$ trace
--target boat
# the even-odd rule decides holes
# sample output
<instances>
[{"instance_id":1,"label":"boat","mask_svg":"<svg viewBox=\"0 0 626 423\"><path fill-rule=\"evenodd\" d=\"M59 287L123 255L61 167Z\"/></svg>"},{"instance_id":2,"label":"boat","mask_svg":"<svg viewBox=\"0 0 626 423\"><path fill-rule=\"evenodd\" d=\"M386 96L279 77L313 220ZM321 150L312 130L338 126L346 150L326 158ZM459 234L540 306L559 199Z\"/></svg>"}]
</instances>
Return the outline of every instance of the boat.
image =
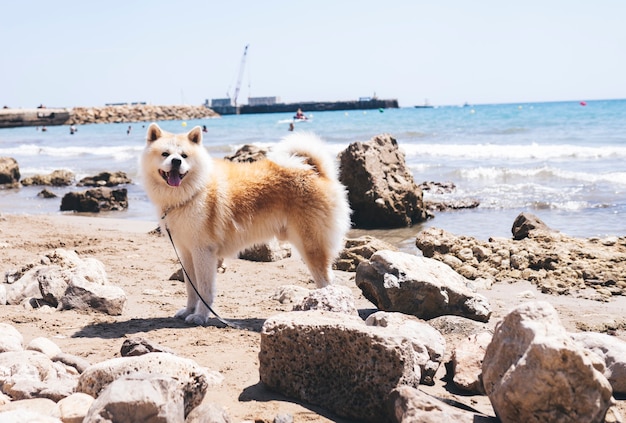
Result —
<instances>
[{"instance_id":1,"label":"boat","mask_svg":"<svg viewBox=\"0 0 626 423\"><path fill-rule=\"evenodd\" d=\"M422 105L416 105L413 107L417 108L421 108L419 109L426 108L431 108L435 107L433 106L429 103L427 99L426 99Z\"/></svg>"}]
</instances>

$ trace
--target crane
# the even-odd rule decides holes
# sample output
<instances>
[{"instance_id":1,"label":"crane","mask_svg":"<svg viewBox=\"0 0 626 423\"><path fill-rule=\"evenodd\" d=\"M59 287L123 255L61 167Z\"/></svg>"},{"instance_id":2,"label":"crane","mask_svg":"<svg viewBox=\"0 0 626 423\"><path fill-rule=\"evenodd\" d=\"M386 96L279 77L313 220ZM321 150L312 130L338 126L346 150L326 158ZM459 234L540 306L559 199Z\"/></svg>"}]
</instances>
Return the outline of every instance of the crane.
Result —
<instances>
[{"instance_id":1,"label":"crane","mask_svg":"<svg viewBox=\"0 0 626 423\"><path fill-rule=\"evenodd\" d=\"M247 52L249 45L250 44L246 45L244 51L240 64L238 77L233 96L232 100L234 106L237 106L237 99L239 94L240 88L242 81L244 70L246 60Z\"/></svg>"}]
</instances>

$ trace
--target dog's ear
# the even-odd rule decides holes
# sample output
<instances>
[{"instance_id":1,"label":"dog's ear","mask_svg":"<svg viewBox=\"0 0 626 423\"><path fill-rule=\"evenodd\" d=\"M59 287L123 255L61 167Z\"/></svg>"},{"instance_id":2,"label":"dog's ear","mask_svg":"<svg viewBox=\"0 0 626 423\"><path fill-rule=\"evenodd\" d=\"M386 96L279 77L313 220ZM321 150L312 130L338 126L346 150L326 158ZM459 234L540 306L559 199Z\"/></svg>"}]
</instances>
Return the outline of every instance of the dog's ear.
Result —
<instances>
[{"instance_id":1,"label":"dog's ear","mask_svg":"<svg viewBox=\"0 0 626 423\"><path fill-rule=\"evenodd\" d=\"M147 134L147 142L150 143L155 141L161 137L162 135L162 131L160 127L155 123L151 123L148 129Z\"/></svg>"},{"instance_id":2,"label":"dog's ear","mask_svg":"<svg viewBox=\"0 0 626 423\"><path fill-rule=\"evenodd\" d=\"M202 130L200 126L195 126L187 135L188 139L193 143L198 145L202 144Z\"/></svg>"}]
</instances>

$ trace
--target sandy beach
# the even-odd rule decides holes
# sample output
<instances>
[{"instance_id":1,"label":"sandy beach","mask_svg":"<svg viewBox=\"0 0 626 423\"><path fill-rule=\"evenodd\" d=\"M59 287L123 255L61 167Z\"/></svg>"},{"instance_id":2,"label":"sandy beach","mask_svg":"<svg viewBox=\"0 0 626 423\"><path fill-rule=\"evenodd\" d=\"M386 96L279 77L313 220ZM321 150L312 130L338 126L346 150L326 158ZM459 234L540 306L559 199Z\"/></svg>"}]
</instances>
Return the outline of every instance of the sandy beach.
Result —
<instances>
[{"instance_id":1,"label":"sandy beach","mask_svg":"<svg viewBox=\"0 0 626 423\"><path fill-rule=\"evenodd\" d=\"M292 304L283 304L271 298L280 286L295 285L314 289L306 268L297 256L273 263L257 263L236 259L226 259L226 272L218 276L218 293L214 307L222 317L233 320L249 330L224 328L215 320L212 326L194 327L172 317L185 303L186 295L183 283L168 279L179 267L168 238L148 233L156 227L156 223L69 215L59 216L0 215L0 246L3 272L34 261L44 252L57 248L73 249L82 257L93 257L104 263L110 283L124 289L128 300L122 316L109 316L95 312L57 311L52 312L41 309L27 309L22 306L2 306L2 321L11 324L23 334L25 343L39 336L50 338L65 352L80 356L93 363L120 356L120 349L125 338L140 336L174 350L177 355L192 359L209 369L221 372L225 378L222 385L209 391L205 399L224 407L234 423L246 420L271 422L277 414L291 414L296 422L312 422L347 421L314 406L300 403L267 390L259 383L258 358L261 327L265 319L277 313L291 310ZM623 312L626 308L626 297L616 297L610 302L591 301L564 295L556 296L542 294L526 281L513 284L495 284L491 289L482 291L492 304L493 314L487 326L491 327L512 308L525 301L541 299L549 301L556 308L565 327L570 331L590 330L601 331L611 326L622 324L613 334L626 341ZM443 379L446 370L441 365L434 386L421 386L424 391L440 397L451 398L489 415L494 415L487 396L466 396L449 392ZM354 273L336 271L336 282L350 287L356 299L357 309L368 310L374 307L361 293L354 283ZM448 354L462 335L446 336ZM626 416L626 400L617 398L621 414Z\"/></svg>"}]
</instances>

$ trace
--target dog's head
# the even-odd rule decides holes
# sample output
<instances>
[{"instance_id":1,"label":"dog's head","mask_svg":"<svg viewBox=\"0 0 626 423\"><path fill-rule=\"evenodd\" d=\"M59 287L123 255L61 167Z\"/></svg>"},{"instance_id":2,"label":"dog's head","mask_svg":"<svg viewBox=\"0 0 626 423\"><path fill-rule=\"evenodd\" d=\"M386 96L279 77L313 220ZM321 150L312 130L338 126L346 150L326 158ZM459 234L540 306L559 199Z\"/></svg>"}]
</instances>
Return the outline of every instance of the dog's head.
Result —
<instances>
[{"instance_id":1,"label":"dog's head","mask_svg":"<svg viewBox=\"0 0 626 423\"><path fill-rule=\"evenodd\" d=\"M145 175L150 178L160 179L170 187L179 187L192 170L196 160L201 159L198 155L202 153L202 130L198 125L185 134L172 134L162 130L157 124L153 123L148 127L146 146L142 159L142 166L145 172L152 172Z\"/></svg>"}]
</instances>

